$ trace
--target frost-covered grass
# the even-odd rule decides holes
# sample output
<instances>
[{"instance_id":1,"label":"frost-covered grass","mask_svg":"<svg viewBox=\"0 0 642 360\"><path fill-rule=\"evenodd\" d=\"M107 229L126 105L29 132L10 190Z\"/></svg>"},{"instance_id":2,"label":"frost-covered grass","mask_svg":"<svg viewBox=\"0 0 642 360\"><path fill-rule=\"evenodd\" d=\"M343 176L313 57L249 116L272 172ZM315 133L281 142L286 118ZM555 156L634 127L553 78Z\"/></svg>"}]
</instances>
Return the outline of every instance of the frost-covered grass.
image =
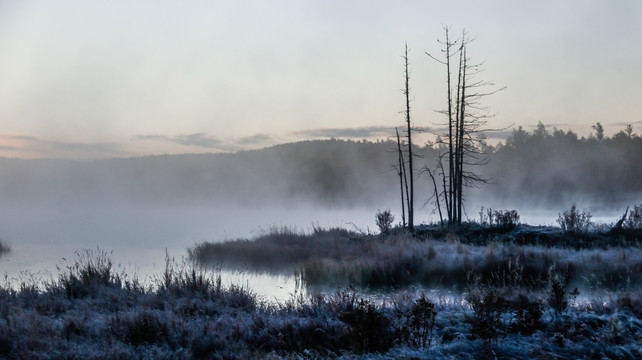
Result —
<instances>
[{"instance_id":1,"label":"frost-covered grass","mask_svg":"<svg viewBox=\"0 0 642 360\"><path fill-rule=\"evenodd\" d=\"M490 286L471 281L463 301L448 302L418 294L398 293L383 300L364 298L352 290L342 290L321 296L294 295L287 301L275 304L263 301L249 289L235 285L223 286L219 276L190 265L177 264L168 257L165 270L152 285L143 285L134 278L115 271L106 252L80 252L75 262L60 269L57 278L41 283L27 278L16 290L8 285L0 287L0 359L32 359L143 359L344 358L421 358L442 359L499 358L522 359L581 358L589 356L596 358L635 359L642 357L639 341L642 337L642 291L604 293L580 304L568 292L566 284L560 283L561 294L551 282L548 289L538 292L510 287Z\"/></svg>"},{"instance_id":2,"label":"frost-covered grass","mask_svg":"<svg viewBox=\"0 0 642 360\"><path fill-rule=\"evenodd\" d=\"M455 234L440 240L417 238L401 232L378 236L366 236L341 229L316 230L310 234L300 234L288 229L278 229L251 240L238 240L220 243L203 243L190 250L190 257L202 264L215 264L232 267L236 266L256 271L290 272L298 270L307 285L316 285L378 287L397 287L416 284L435 286L464 288L468 282L468 274L473 273L481 277L481 283L499 286L518 286L538 289L547 285L551 268L567 277L567 281L581 288L633 289L642 286L642 249L638 246L578 249L563 247L546 247L495 241L483 246L473 245Z\"/></svg>"}]
</instances>

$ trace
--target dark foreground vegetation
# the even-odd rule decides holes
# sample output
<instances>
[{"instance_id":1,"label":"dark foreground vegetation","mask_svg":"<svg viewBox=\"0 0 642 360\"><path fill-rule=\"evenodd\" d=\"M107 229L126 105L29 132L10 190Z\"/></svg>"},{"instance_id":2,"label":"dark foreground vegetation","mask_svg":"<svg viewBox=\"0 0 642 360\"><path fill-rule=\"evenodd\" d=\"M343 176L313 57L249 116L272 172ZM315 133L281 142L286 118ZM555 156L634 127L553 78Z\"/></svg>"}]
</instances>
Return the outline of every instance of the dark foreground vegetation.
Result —
<instances>
[{"instance_id":1,"label":"dark foreground vegetation","mask_svg":"<svg viewBox=\"0 0 642 360\"><path fill-rule=\"evenodd\" d=\"M464 297L444 298L412 293L398 293L383 301L362 297L353 290L339 290L323 296L308 296L293 294L290 300L275 304L263 301L248 289L234 285L222 286L220 278L191 266L179 266L168 258L165 272L151 285L145 285L114 270L106 253L87 251L79 255L75 263L64 266L57 278L43 282L24 280L17 290L7 285L0 288L0 357L11 359L144 359L333 358L386 358L527 359L582 358L639 359L642 355L639 344L642 337L642 294L639 290L608 293L580 302L575 291L570 291L562 276L553 272L545 289L537 292L514 286L482 285L477 277L471 277Z\"/></svg>"}]
</instances>

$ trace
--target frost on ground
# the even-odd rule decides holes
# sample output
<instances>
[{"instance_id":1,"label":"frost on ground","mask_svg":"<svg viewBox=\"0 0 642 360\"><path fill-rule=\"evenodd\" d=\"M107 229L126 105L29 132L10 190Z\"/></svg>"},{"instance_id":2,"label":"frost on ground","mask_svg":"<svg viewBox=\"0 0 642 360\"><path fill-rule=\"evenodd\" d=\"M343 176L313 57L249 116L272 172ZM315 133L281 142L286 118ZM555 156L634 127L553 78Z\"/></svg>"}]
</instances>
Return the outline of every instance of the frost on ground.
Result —
<instances>
[{"instance_id":1,"label":"frost on ground","mask_svg":"<svg viewBox=\"0 0 642 360\"><path fill-rule=\"evenodd\" d=\"M512 359L592 358L642 359L642 291L625 291L600 295L578 305L576 295L557 274L552 274L548 288L538 292L521 288L485 285L473 279L461 302L444 302L424 296L399 293L384 301L367 300L352 290L337 291L325 296L293 295L291 299L279 304L265 302L248 289L234 285L222 286L220 278L189 266L179 266L168 260L165 271L153 285L146 286L115 271L108 256L101 252L84 252L73 264L63 267L56 279L43 282L25 281L16 290L5 284L0 290L0 357L10 359L36 358L40 359L69 358L95 359L156 358L188 359L289 358L349 358Z\"/></svg>"},{"instance_id":2,"label":"frost on ground","mask_svg":"<svg viewBox=\"0 0 642 360\"><path fill-rule=\"evenodd\" d=\"M639 245L642 238L642 231L637 230L614 235L596 232L584 234L564 234L558 229L522 226L511 229L493 228L472 225L460 234L452 234L439 227L419 227L418 231L425 236L413 236L401 230L384 235L364 235L342 229L316 229L310 234L301 234L287 228L274 230L251 240L242 239L220 243L202 243L189 250L190 257L201 264L221 264L225 267L241 267L248 270L292 273L292 269L299 269L306 285L333 285L371 287L400 287L418 284L429 286L466 288L470 272L480 275L482 282L497 286L516 285L542 289L547 285L551 267L565 275L575 286L607 289L636 288L642 287L642 250ZM545 245L561 238L572 243L573 247ZM605 246L591 246L597 243Z\"/></svg>"}]
</instances>

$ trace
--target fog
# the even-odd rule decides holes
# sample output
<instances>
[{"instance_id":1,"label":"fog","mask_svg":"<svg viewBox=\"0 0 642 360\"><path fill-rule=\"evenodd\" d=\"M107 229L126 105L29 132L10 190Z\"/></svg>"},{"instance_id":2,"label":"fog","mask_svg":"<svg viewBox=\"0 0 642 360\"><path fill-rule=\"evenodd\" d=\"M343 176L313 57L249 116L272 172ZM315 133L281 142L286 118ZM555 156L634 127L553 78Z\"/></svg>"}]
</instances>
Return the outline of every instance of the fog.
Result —
<instances>
[{"instance_id":1,"label":"fog","mask_svg":"<svg viewBox=\"0 0 642 360\"><path fill-rule=\"evenodd\" d=\"M75 251L98 248L112 253L111 258L129 273L136 273L141 280L150 280L162 273L166 253L179 260L187 255L187 248L204 241L214 242L240 238L251 238L274 227L292 227L302 232L310 232L315 227L345 227L362 232L375 232L374 214L380 209L391 209L397 222L401 221L398 178L392 168L396 160L395 143L328 140L279 145L268 149L228 154L161 156L93 161L0 159L0 238L12 251L1 256L0 270L14 284L28 271L44 278L54 275L63 258L73 260ZM466 190L467 217L477 221L480 207L518 210L524 223L554 225L558 214L575 203L592 212L596 221L610 222L623 213L626 206L642 203L640 179L640 137L607 139L603 142L549 135L543 137L545 144L537 145L528 133L524 144L516 142L514 132L505 145L491 149L489 164L478 169L491 180L489 184ZM428 176L421 174L416 182L416 224L439 221L431 196L433 191ZM418 164L434 167L438 149L426 147L419 149ZM596 161L596 154L603 154L602 160Z\"/></svg>"}]
</instances>

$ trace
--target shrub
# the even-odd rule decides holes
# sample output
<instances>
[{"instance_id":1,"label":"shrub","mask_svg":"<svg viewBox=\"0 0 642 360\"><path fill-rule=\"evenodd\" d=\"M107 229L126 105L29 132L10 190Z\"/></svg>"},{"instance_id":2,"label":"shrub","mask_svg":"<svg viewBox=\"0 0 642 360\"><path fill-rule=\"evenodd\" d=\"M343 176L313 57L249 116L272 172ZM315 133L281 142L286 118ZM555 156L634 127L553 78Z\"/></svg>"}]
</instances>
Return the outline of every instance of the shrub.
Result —
<instances>
[{"instance_id":1,"label":"shrub","mask_svg":"<svg viewBox=\"0 0 642 360\"><path fill-rule=\"evenodd\" d=\"M472 327L471 332L473 337L481 339L484 345L487 346L498 339L499 335L503 333L503 328L501 320L502 313L507 309L507 302L504 296L495 288L479 286L480 277L470 273L469 278L468 291L466 295L466 300L469 304L473 312Z\"/></svg>"},{"instance_id":2,"label":"shrub","mask_svg":"<svg viewBox=\"0 0 642 360\"><path fill-rule=\"evenodd\" d=\"M499 210L494 212L494 216L493 216L495 220L496 226L501 228L512 229L516 227L519 223L520 217L516 210Z\"/></svg>"},{"instance_id":3,"label":"shrub","mask_svg":"<svg viewBox=\"0 0 642 360\"><path fill-rule=\"evenodd\" d=\"M356 352L373 352L386 351L392 347L393 340L393 336L389 327L390 323L389 319L369 300L360 299L353 308L340 314L339 319L349 326L346 336Z\"/></svg>"},{"instance_id":4,"label":"shrub","mask_svg":"<svg viewBox=\"0 0 642 360\"><path fill-rule=\"evenodd\" d=\"M588 231L591 224L590 220L592 216L591 213L586 210L579 211L574 203L570 210L564 212L559 215L557 221L563 231L567 233L576 232L584 232Z\"/></svg>"},{"instance_id":5,"label":"shrub","mask_svg":"<svg viewBox=\"0 0 642 360\"><path fill-rule=\"evenodd\" d=\"M541 319L544 308L542 302L537 299L531 299L526 295L520 292L517 296L509 301L509 305L514 313L514 317L513 322L510 327L511 331L528 335L543 327Z\"/></svg>"},{"instance_id":6,"label":"shrub","mask_svg":"<svg viewBox=\"0 0 642 360\"><path fill-rule=\"evenodd\" d=\"M466 299L469 303L473 311L474 315L472 327L471 331L473 336L482 340L485 345L489 345L493 340L497 340L499 335L503 333L503 327L501 321L501 316L506 308L506 300L496 289L490 288L488 289L474 289L467 294Z\"/></svg>"},{"instance_id":7,"label":"shrub","mask_svg":"<svg viewBox=\"0 0 642 360\"><path fill-rule=\"evenodd\" d=\"M375 216L375 222L379 229L382 234L387 234L391 228L392 224L394 221L394 217L389 209L383 211L379 210Z\"/></svg>"},{"instance_id":8,"label":"shrub","mask_svg":"<svg viewBox=\"0 0 642 360\"><path fill-rule=\"evenodd\" d=\"M579 293L576 287L573 291L567 293L566 285L568 281L568 276L564 280L561 274L555 272L552 266L549 272L549 286L547 300L548 304L554 311L556 321L559 323L563 313L568 307L570 299L574 299ZM570 294L571 298L569 298Z\"/></svg>"},{"instance_id":9,"label":"shrub","mask_svg":"<svg viewBox=\"0 0 642 360\"><path fill-rule=\"evenodd\" d=\"M415 301L409 314L406 321L406 327L408 330L408 337L411 344L415 346L430 347L432 341L436 315L435 304L426 299L424 294L422 293L419 299Z\"/></svg>"},{"instance_id":10,"label":"shrub","mask_svg":"<svg viewBox=\"0 0 642 360\"><path fill-rule=\"evenodd\" d=\"M493 221L493 212L491 208L486 209L482 206L480 209L479 214L480 219L479 220L480 225L492 225Z\"/></svg>"}]
</instances>

